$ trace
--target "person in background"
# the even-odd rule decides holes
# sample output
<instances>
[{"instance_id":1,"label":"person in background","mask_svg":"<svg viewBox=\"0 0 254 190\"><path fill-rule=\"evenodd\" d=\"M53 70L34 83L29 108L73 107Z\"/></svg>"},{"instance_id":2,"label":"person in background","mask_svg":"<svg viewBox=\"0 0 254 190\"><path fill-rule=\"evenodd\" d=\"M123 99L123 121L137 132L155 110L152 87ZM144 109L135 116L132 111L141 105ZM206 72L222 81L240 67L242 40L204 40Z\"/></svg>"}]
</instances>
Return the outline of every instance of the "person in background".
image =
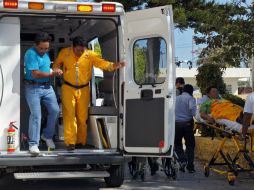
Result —
<instances>
[{"instance_id":1,"label":"person in background","mask_svg":"<svg viewBox=\"0 0 254 190\"><path fill-rule=\"evenodd\" d=\"M183 87L185 84L184 78L180 77L177 77L176 80L175 84L176 88L176 96L181 95L183 90Z\"/></svg>"},{"instance_id":2,"label":"person in background","mask_svg":"<svg viewBox=\"0 0 254 190\"><path fill-rule=\"evenodd\" d=\"M195 116L196 110L196 101L194 97L193 99L193 86L189 84L186 84L183 88L183 93L180 95L176 97L175 114L176 119L175 124L175 150L178 156L180 165L180 170L184 172L185 170L185 165L190 174L195 172L194 163L194 155L195 141L193 129L194 128L194 124L193 117ZM186 147L186 151L184 153L183 147L182 140L184 137Z\"/></svg>"},{"instance_id":3,"label":"person in background","mask_svg":"<svg viewBox=\"0 0 254 190\"><path fill-rule=\"evenodd\" d=\"M251 120L253 124L254 105L254 92L252 92L252 93L248 95L244 106L243 113L242 131L241 139L245 139L247 134L248 129L251 123Z\"/></svg>"}]
</instances>

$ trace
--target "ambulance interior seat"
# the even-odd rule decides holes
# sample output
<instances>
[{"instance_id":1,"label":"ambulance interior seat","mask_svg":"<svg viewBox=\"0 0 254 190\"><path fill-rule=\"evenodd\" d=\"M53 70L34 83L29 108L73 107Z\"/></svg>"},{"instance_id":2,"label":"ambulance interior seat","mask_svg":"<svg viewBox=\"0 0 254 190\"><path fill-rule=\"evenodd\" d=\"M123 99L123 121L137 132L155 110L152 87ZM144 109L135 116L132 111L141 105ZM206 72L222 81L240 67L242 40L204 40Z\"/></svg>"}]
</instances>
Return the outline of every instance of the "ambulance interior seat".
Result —
<instances>
[{"instance_id":1,"label":"ambulance interior seat","mask_svg":"<svg viewBox=\"0 0 254 190\"><path fill-rule=\"evenodd\" d=\"M105 78L99 82L98 85L98 97L103 98L103 101L102 106L94 106L89 108L89 114L94 115L117 115L117 110L115 106L113 94L113 79L111 78Z\"/></svg>"},{"instance_id":2,"label":"ambulance interior seat","mask_svg":"<svg viewBox=\"0 0 254 190\"><path fill-rule=\"evenodd\" d=\"M112 87L113 83L111 79L109 79L105 78L105 79L100 81L98 84L98 91L99 95L98 96L104 99L103 104L103 106L114 106L113 91Z\"/></svg>"}]
</instances>

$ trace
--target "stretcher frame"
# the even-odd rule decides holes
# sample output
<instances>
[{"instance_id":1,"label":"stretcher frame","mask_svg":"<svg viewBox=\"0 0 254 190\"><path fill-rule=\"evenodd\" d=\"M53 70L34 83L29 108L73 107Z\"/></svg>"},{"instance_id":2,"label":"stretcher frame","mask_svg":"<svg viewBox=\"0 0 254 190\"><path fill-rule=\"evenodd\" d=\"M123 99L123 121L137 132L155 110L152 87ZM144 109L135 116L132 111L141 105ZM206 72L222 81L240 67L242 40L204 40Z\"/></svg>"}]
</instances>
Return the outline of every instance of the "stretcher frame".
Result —
<instances>
[{"instance_id":1,"label":"stretcher frame","mask_svg":"<svg viewBox=\"0 0 254 190\"><path fill-rule=\"evenodd\" d=\"M211 124L200 122L196 122L197 125L205 125L205 126L214 130L218 132L222 138L222 140L220 144L208 163L205 164L204 169L204 175L208 178L210 174L210 170L212 170L220 174L227 174L227 178L228 182L230 185L234 185L236 178L237 175L238 177L239 172L254 172L254 163L252 159L250 157L248 153L251 152L249 151L254 152L253 144L254 138L254 131L248 132L247 136L244 140L243 143L240 143L239 136L239 132L233 131L229 131L225 130L225 126L216 124ZM237 151L236 155L232 157L227 153L225 154L223 150L225 144L228 139L232 140L237 150ZM242 155L244 159L248 164L249 168L244 168L237 163L238 159L239 159L240 155ZM214 166L227 166L228 170L224 171L211 167ZM216 162L216 161L219 157L220 155L224 162ZM250 140L250 148L248 151L247 144Z\"/></svg>"}]
</instances>

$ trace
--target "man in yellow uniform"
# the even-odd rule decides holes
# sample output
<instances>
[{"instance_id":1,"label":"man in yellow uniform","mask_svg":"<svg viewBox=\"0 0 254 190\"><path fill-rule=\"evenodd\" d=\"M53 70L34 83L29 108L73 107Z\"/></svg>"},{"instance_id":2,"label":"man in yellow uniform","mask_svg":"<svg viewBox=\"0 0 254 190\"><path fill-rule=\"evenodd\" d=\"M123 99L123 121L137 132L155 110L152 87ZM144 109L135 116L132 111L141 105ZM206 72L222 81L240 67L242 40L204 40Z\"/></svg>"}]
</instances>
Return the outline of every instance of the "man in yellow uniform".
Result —
<instances>
[{"instance_id":1,"label":"man in yellow uniform","mask_svg":"<svg viewBox=\"0 0 254 190\"><path fill-rule=\"evenodd\" d=\"M64 79L64 83L62 87L62 101L64 132L64 141L66 145L68 150L74 150L77 144L85 145L87 140L87 127L86 122L88 118L88 108L90 100L90 93L89 82L92 76L92 70L93 66L97 67L103 70L112 71L116 70L124 66L126 64L123 62L119 62L114 64L111 62L103 60L102 58L92 51L85 48L85 42L82 37L75 37L73 40L73 46L61 50L56 60L54 61L53 68L55 70L63 69Z\"/></svg>"}]
</instances>

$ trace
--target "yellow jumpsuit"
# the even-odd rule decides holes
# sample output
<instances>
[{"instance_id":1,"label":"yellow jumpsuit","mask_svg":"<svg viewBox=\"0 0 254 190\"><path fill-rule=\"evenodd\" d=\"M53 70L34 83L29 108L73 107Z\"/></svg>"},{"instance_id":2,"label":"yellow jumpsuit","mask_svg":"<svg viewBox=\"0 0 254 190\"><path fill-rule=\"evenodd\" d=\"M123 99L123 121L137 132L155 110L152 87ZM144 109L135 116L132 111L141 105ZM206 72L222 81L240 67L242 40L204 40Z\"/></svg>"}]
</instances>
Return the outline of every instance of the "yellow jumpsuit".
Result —
<instances>
[{"instance_id":1,"label":"yellow jumpsuit","mask_svg":"<svg viewBox=\"0 0 254 190\"><path fill-rule=\"evenodd\" d=\"M64 132L64 141L66 145L75 144L80 144L85 145L87 140L87 126L86 122L88 118L88 108L90 100L90 90L89 86L77 89L66 84L63 84L62 89L62 101ZM76 57L73 51L73 47L62 49L53 64L53 68L61 68L62 66L64 80L73 85L78 86L88 84L91 79L93 66L97 67L103 70L114 71L113 63L104 60L99 56L95 53L89 50L85 50L81 57Z\"/></svg>"}]
</instances>

